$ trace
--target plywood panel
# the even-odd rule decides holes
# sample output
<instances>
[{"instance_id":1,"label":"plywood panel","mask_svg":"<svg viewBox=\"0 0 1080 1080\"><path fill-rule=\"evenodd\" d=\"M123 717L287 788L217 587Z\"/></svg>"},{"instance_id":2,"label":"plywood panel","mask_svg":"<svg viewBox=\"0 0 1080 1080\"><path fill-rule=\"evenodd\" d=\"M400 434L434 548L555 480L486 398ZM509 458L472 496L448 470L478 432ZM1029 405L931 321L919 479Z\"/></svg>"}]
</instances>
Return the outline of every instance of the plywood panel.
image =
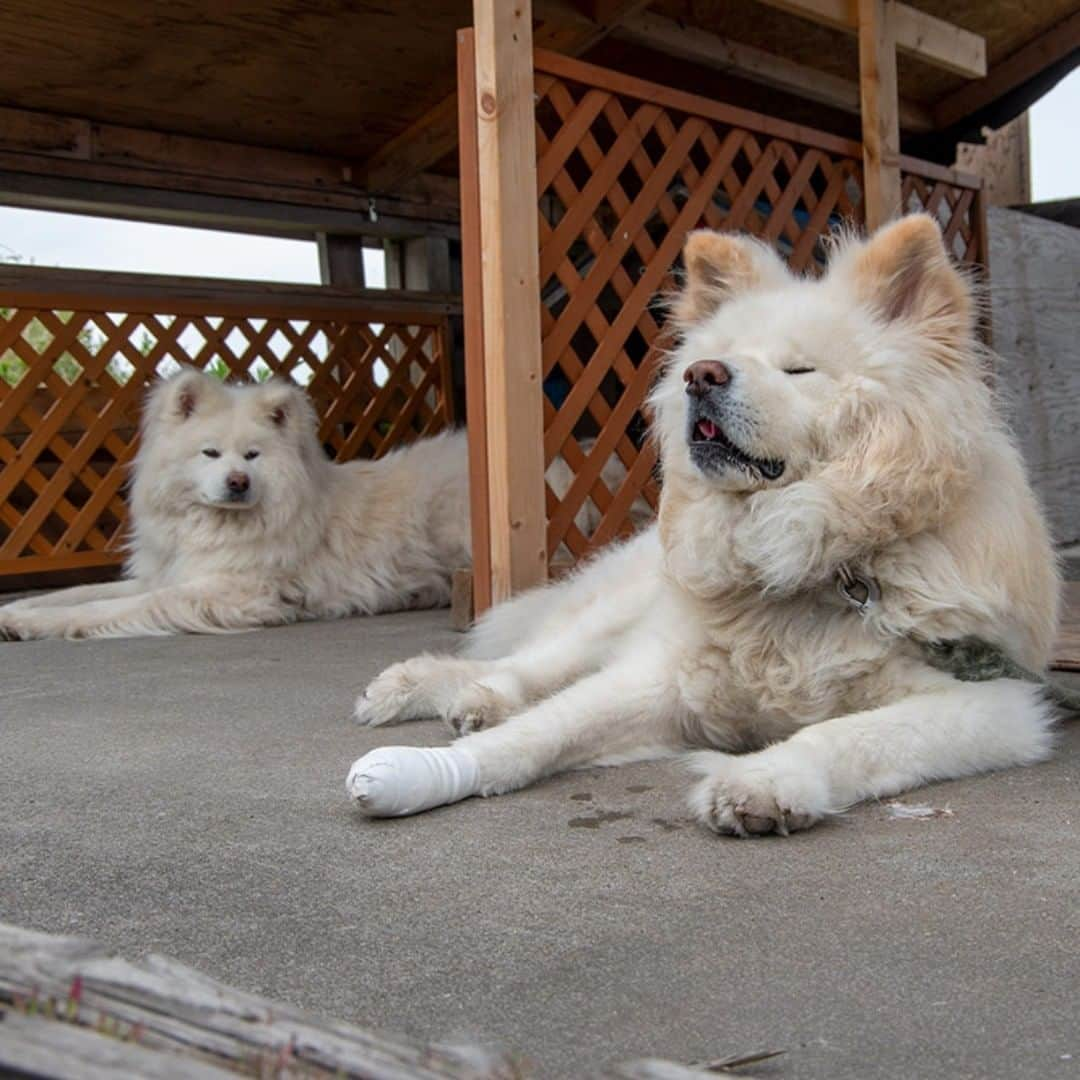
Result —
<instances>
[{"instance_id":1,"label":"plywood panel","mask_svg":"<svg viewBox=\"0 0 1080 1080\"><path fill-rule=\"evenodd\" d=\"M1047 510L1056 539L1064 544L1080 541L1080 273L1080 230L1007 209L991 208L988 215L994 345L1002 360L996 369L1012 423L1035 484Z\"/></svg>"}]
</instances>

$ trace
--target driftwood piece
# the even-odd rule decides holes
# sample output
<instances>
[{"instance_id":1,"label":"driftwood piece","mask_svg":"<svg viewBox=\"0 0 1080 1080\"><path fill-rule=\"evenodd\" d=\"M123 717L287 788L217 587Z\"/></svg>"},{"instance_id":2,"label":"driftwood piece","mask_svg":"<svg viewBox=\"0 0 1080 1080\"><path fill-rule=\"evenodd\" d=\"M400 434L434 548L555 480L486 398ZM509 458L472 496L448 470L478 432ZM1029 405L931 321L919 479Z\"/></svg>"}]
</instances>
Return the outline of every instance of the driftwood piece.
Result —
<instances>
[{"instance_id":1,"label":"driftwood piece","mask_svg":"<svg viewBox=\"0 0 1080 1080\"><path fill-rule=\"evenodd\" d=\"M0 1022L0 1071L21 1069L35 1075L60 1077L79 1076L211 1077L236 1072L286 1077L331 1075L386 1080L516 1080L522 1072L509 1055L479 1047L446 1047L378 1035L347 1023L324 1020L287 1005L233 989L177 961L153 954L133 963L86 939L51 936L0 923L0 1004L9 1003ZM78 1024L96 1025L102 1016L120 1038L101 1036ZM59 1015L78 1020L74 1023L45 1019L39 1013L54 1008ZM68 1067L79 1060L87 1064L77 1074Z\"/></svg>"},{"instance_id":2,"label":"driftwood piece","mask_svg":"<svg viewBox=\"0 0 1080 1080\"><path fill-rule=\"evenodd\" d=\"M716 1076L718 1073L709 1073L700 1069L657 1059L641 1059L616 1066L604 1073L604 1080L700 1080L707 1076Z\"/></svg>"},{"instance_id":3,"label":"driftwood piece","mask_svg":"<svg viewBox=\"0 0 1080 1080\"><path fill-rule=\"evenodd\" d=\"M49 935L0 923L0 1074L68 1080L210 1080L241 1075L273 1080L313 1080L328 1076L369 1080L525 1080L532 1073L518 1056L482 1046L426 1044L403 1037L380 1035L347 1023L322 1019L285 1004L231 988L177 961L153 953L134 963L87 939ZM604 1080L684 1080L737 1072L778 1055L773 1052L732 1057L694 1066L653 1059L633 1060L603 1072Z\"/></svg>"},{"instance_id":4,"label":"driftwood piece","mask_svg":"<svg viewBox=\"0 0 1080 1080\"><path fill-rule=\"evenodd\" d=\"M225 1080L236 1077L236 1072L173 1053L154 1050L137 1044L103 1036L90 1029L8 1011L0 1022L0 1069L6 1074L9 1069L18 1075L49 1077L58 1080L125 1080L137 1078L152 1080Z\"/></svg>"},{"instance_id":5,"label":"driftwood piece","mask_svg":"<svg viewBox=\"0 0 1080 1080\"><path fill-rule=\"evenodd\" d=\"M1002 361L994 368L1001 395L1036 490L1046 510L1056 542L1063 544L1080 543L1080 344L1077 333L1077 313L1080 308L1080 230L1019 212L996 207L989 209L990 287L994 347Z\"/></svg>"}]
</instances>

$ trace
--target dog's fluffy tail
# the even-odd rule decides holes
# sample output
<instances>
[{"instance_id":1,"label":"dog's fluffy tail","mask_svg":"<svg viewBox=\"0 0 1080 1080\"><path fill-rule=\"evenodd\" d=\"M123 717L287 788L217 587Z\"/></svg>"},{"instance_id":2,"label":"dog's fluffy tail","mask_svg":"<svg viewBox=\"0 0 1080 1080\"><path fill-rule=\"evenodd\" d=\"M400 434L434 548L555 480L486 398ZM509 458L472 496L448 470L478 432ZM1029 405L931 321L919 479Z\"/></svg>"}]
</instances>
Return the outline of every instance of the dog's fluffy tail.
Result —
<instances>
[{"instance_id":1,"label":"dog's fluffy tail","mask_svg":"<svg viewBox=\"0 0 1080 1080\"><path fill-rule=\"evenodd\" d=\"M559 586L535 588L488 610L469 631L461 653L468 658L482 660L497 659L516 651L537 629L546 619L553 605L553 594Z\"/></svg>"}]
</instances>

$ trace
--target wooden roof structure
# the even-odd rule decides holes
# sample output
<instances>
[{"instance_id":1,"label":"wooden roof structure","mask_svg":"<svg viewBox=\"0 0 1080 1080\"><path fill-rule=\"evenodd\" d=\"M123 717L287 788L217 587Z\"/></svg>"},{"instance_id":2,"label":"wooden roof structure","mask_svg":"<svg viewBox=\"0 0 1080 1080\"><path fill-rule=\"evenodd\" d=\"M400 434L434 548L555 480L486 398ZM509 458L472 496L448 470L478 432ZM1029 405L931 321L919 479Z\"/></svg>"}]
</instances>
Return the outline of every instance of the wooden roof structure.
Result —
<instances>
[{"instance_id":1,"label":"wooden roof structure","mask_svg":"<svg viewBox=\"0 0 1080 1080\"><path fill-rule=\"evenodd\" d=\"M203 0L33 0L13 0L6 6L7 47L0 71L0 198L5 202L290 233L362 230L371 235L438 231L457 220L456 173L455 30L473 22L469 0L241 0L225 5ZM852 138L859 133L858 44L852 0L538 0L534 5L534 45ZM950 164L957 135L975 138L986 117L1002 122L1078 61L1080 15L1073 0L920 0L897 6L899 126L906 150Z\"/></svg>"}]
</instances>

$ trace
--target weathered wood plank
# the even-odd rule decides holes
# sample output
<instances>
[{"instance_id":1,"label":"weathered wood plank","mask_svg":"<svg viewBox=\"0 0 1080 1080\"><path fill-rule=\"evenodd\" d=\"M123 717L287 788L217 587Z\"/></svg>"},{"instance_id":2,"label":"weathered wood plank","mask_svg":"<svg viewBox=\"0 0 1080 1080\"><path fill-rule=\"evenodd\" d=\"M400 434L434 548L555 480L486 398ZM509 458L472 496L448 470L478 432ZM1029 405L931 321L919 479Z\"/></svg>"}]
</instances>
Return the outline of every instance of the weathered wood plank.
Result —
<instances>
[{"instance_id":1,"label":"weathered wood plank","mask_svg":"<svg viewBox=\"0 0 1080 1080\"><path fill-rule=\"evenodd\" d=\"M119 1065L125 1065L116 1047L127 1046L133 1049L132 1072L148 1053L167 1051L158 1070L137 1073L153 1077L216 1075L216 1071L197 1072L199 1061L257 1065L264 1055L286 1055L295 1063L336 1075L384 1080L510 1080L518 1075L517 1064L510 1056L478 1047L444 1047L379 1035L342 1022L324 1020L290 1006L231 988L174 960L152 954L132 963L85 939L52 936L0 923L0 1002L13 1002L18 998L60 1002L62 1013L74 1008L90 1024L103 1014L114 1025L138 1030L138 1041L123 1043L112 1040ZM8 1041L0 1037L0 1064L12 1068L50 1044L60 1052L82 1043L87 1030L52 1020L54 1032L41 1031L17 1020L15 1030L21 1034L11 1051L14 1061L7 1061ZM167 1071L178 1051L195 1052L187 1071ZM81 982L77 1003L69 1005L76 976ZM95 1051L99 1062L108 1050Z\"/></svg>"},{"instance_id":2,"label":"weathered wood plank","mask_svg":"<svg viewBox=\"0 0 1080 1080\"><path fill-rule=\"evenodd\" d=\"M1055 540L1062 544L1080 543L1080 336L1077 322L1080 311L1080 230L1011 210L990 207L988 215L991 266L990 295L995 351L1002 357L995 370L1003 400L1036 489L1048 514Z\"/></svg>"},{"instance_id":3,"label":"weathered wood plank","mask_svg":"<svg viewBox=\"0 0 1080 1080\"><path fill-rule=\"evenodd\" d=\"M47 1077L53 1080L225 1080L236 1076L235 1071L196 1060L190 1055L157 1051L135 1043L101 1035L91 1029L8 1011L3 1015L0 1030L0 1069L21 1075Z\"/></svg>"}]
</instances>

